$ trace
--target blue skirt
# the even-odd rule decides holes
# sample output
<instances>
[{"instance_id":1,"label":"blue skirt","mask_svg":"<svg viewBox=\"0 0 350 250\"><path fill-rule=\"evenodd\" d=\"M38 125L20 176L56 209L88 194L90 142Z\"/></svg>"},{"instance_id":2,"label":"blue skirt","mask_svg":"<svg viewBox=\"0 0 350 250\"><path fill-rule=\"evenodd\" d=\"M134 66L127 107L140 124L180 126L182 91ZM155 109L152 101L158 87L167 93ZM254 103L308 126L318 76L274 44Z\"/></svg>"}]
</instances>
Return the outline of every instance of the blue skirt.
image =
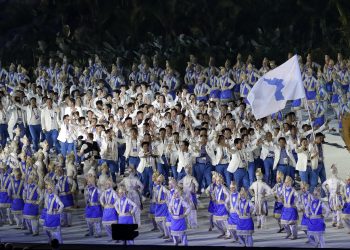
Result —
<instances>
[{"instance_id":1,"label":"blue skirt","mask_svg":"<svg viewBox=\"0 0 350 250\"><path fill-rule=\"evenodd\" d=\"M72 194L69 194L60 196L59 197L64 205L64 208L70 208L74 206L74 199Z\"/></svg>"},{"instance_id":2,"label":"blue skirt","mask_svg":"<svg viewBox=\"0 0 350 250\"><path fill-rule=\"evenodd\" d=\"M115 209L116 208L104 208L103 211L102 219L102 223L105 222L114 222L118 221L118 215Z\"/></svg>"},{"instance_id":3,"label":"blue skirt","mask_svg":"<svg viewBox=\"0 0 350 250\"><path fill-rule=\"evenodd\" d=\"M296 208L294 207L283 207L281 216L281 220L282 224L287 224L291 222L296 222L298 219L298 213Z\"/></svg>"},{"instance_id":4,"label":"blue skirt","mask_svg":"<svg viewBox=\"0 0 350 250\"><path fill-rule=\"evenodd\" d=\"M119 218L118 223L121 224L134 224L134 221L133 216L119 216Z\"/></svg>"},{"instance_id":5,"label":"blue skirt","mask_svg":"<svg viewBox=\"0 0 350 250\"><path fill-rule=\"evenodd\" d=\"M37 217L39 214L39 205L35 204L33 204L25 203L24 205L23 214L24 216L31 217Z\"/></svg>"},{"instance_id":6,"label":"blue skirt","mask_svg":"<svg viewBox=\"0 0 350 250\"><path fill-rule=\"evenodd\" d=\"M280 218L282 213L283 205L283 203L281 202L276 201L274 205L274 208L273 213L275 218Z\"/></svg>"},{"instance_id":7,"label":"blue skirt","mask_svg":"<svg viewBox=\"0 0 350 250\"><path fill-rule=\"evenodd\" d=\"M24 207L24 203L23 199L15 198L12 202L11 209L12 213L21 212L23 211Z\"/></svg>"},{"instance_id":8,"label":"blue skirt","mask_svg":"<svg viewBox=\"0 0 350 250\"><path fill-rule=\"evenodd\" d=\"M40 219L40 220L45 221L47 213L47 208L43 208L41 212Z\"/></svg>"},{"instance_id":9,"label":"blue skirt","mask_svg":"<svg viewBox=\"0 0 350 250\"><path fill-rule=\"evenodd\" d=\"M215 207L214 214L212 215L217 216L226 216L228 214L227 210L225 206L225 204L216 204Z\"/></svg>"},{"instance_id":10,"label":"blue skirt","mask_svg":"<svg viewBox=\"0 0 350 250\"><path fill-rule=\"evenodd\" d=\"M306 94L308 100L315 100L316 98L316 91L314 90L312 91L307 91Z\"/></svg>"},{"instance_id":11,"label":"blue skirt","mask_svg":"<svg viewBox=\"0 0 350 250\"><path fill-rule=\"evenodd\" d=\"M151 203L150 206L149 214L150 213L152 215L156 214L155 213L156 204L155 203Z\"/></svg>"},{"instance_id":12,"label":"blue skirt","mask_svg":"<svg viewBox=\"0 0 350 250\"><path fill-rule=\"evenodd\" d=\"M309 218L307 217L306 216L304 212L300 225L300 229L303 230L307 230L309 222Z\"/></svg>"},{"instance_id":13,"label":"blue skirt","mask_svg":"<svg viewBox=\"0 0 350 250\"><path fill-rule=\"evenodd\" d=\"M254 231L254 226L253 219L251 218L238 218L237 229L237 234L240 235L252 235L252 234Z\"/></svg>"},{"instance_id":14,"label":"blue skirt","mask_svg":"<svg viewBox=\"0 0 350 250\"><path fill-rule=\"evenodd\" d=\"M171 234L177 237L178 233L182 233L187 229L186 222L185 218L176 219L172 218L171 220L171 224L170 228L172 233Z\"/></svg>"},{"instance_id":15,"label":"blue skirt","mask_svg":"<svg viewBox=\"0 0 350 250\"><path fill-rule=\"evenodd\" d=\"M60 226L60 214L46 214L45 222L44 223L44 227L51 228L55 228L59 226Z\"/></svg>"},{"instance_id":16,"label":"blue skirt","mask_svg":"<svg viewBox=\"0 0 350 250\"><path fill-rule=\"evenodd\" d=\"M227 90L222 90L220 94L220 99L222 100L226 100L228 101L232 100L233 96L232 94L232 90L230 89L225 89Z\"/></svg>"},{"instance_id":17,"label":"blue skirt","mask_svg":"<svg viewBox=\"0 0 350 250\"><path fill-rule=\"evenodd\" d=\"M235 211L234 213L230 213L228 219L228 224L231 225L237 225L238 223L239 217L237 213Z\"/></svg>"},{"instance_id":18,"label":"blue skirt","mask_svg":"<svg viewBox=\"0 0 350 250\"><path fill-rule=\"evenodd\" d=\"M310 218L308 224L308 233L313 232L324 232L326 227L323 218Z\"/></svg>"},{"instance_id":19,"label":"blue skirt","mask_svg":"<svg viewBox=\"0 0 350 250\"><path fill-rule=\"evenodd\" d=\"M9 207L11 206L11 202L12 202L10 197L9 196L7 192L0 192L0 207L4 207L5 206Z\"/></svg>"},{"instance_id":20,"label":"blue skirt","mask_svg":"<svg viewBox=\"0 0 350 250\"><path fill-rule=\"evenodd\" d=\"M213 214L215 211L215 203L214 202L210 200L209 203L208 208L208 212Z\"/></svg>"},{"instance_id":21,"label":"blue skirt","mask_svg":"<svg viewBox=\"0 0 350 250\"><path fill-rule=\"evenodd\" d=\"M191 94L195 93L194 92L195 85L188 85L188 87L187 88L189 93Z\"/></svg>"},{"instance_id":22,"label":"blue skirt","mask_svg":"<svg viewBox=\"0 0 350 250\"><path fill-rule=\"evenodd\" d=\"M102 216L102 207L99 205L95 205L97 206L87 206L85 209L85 217L88 219L101 218Z\"/></svg>"},{"instance_id":23,"label":"blue skirt","mask_svg":"<svg viewBox=\"0 0 350 250\"><path fill-rule=\"evenodd\" d=\"M210 93L210 98L215 99L221 98L220 97L220 90L218 89L214 89L216 90L212 90Z\"/></svg>"},{"instance_id":24,"label":"blue skirt","mask_svg":"<svg viewBox=\"0 0 350 250\"><path fill-rule=\"evenodd\" d=\"M203 101L201 100L208 101L208 96L200 96L202 97L198 96L196 98L197 101Z\"/></svg>"},{"instance_id":25,"label":"blue skirt","mask_svg":"<svg viewBox=\"0 0 350 250\"><path fill-rule=\"evenodd\" d=\"M343 212L342 210L343 214L350 214L350 202L346 202L343 207Z\"/></svg>"},{"instance_id":26,"label":"blue skirt","mask_svg":"<svg viewBox=\"0 0 350 250\"><path fill-rule=\"evenodd\" d=\"M167 204L163 203L164 204L156 204L155 213L155 217L166 217L168 215L168 211Z\"/></svg>"}]
</instances>

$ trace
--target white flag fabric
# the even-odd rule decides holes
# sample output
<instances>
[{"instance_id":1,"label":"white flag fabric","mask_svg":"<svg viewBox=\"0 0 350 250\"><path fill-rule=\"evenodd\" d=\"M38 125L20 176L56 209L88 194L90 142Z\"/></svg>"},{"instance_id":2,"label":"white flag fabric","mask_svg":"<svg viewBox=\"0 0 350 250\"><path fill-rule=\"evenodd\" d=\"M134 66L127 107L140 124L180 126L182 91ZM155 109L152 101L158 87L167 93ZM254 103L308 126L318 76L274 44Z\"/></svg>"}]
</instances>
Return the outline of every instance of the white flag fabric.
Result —
<instances>
[{"instance_id":1,"label":"white flag fabric","mask_svg":"<svg viewBox=\"0 0 350 250\"><path fill-rule=\"evenodd\" d=\"M303 84L299 65L297 55L296 55L278 67L268 72L259 79L248 94L247 99L252 108L252 111L256 119L262 118L284 109L288 100L294 100L302 98L305 98L305 92Z\"/></svg>"}]
</instances>

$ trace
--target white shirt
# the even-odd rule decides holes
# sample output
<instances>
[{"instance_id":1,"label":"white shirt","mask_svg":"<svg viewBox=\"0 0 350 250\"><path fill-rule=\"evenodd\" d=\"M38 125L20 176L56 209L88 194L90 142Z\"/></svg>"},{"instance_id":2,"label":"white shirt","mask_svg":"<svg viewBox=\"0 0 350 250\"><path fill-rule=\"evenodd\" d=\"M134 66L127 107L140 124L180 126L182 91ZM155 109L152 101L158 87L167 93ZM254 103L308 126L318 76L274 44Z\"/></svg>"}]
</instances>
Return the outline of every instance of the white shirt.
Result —
<instances>
[{"instance_id":1,"label":"white shirt","mask_svg":"<svg viewBox=\"0 0 350 250\"><path fill-rule=\"evenodd\" d=\"M73 143L76 139L77 138L75 128L73 125L69 124L62 123L59 134L57 140L61 142L64 142Z\"/></svg>"},{"instance_id":2,"label":"white shirt","mask_svg":"<svg viewBox=\"0 0 350 250\"><path fill-rule=\"evenodd\" d=\"M47 107L45 107L42 111L41 115L41 119L42 129L46 131L57 130L58 130L59 127L58 124L59 117L57 112L54 108L50 109Z\"/></svg>"},{"instance_id":3,"label":"white shirt","mask_svg":"<svg viewBox=\"0 0 350 250\"><path fill-rule=\"evenodd\" d=\"M41 123L41 113L39 109L40 108L34 108L30 106L27 106L26 110L27 112L27 121L28 125L40 125Z\"/></svg>"},{"instance_id":4,"label":"white shirt","mask_svg":"<svg viewBox=\"0 0 350 250\"><path fill-rule=\"evenodd\" d=\"M178 153L178 161L177 172L180 173L184 167L188 166L192 167L192 165L194 161L194 155L190 151L186 152L179 150Z\"/></svg>"}]
</instances>

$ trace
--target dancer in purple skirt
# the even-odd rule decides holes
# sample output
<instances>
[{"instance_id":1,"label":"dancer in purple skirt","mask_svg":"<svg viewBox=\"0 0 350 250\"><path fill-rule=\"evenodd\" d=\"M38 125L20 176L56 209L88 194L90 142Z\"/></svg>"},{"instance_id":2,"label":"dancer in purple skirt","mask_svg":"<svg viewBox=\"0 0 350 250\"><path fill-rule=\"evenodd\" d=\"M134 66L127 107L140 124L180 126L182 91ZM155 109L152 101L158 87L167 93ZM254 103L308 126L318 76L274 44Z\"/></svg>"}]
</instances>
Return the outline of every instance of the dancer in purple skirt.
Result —
<instances>
[{"instance_id":1,"label":"dancer in purple skirt","mask_svg":"<svg viewBox=\"0 0 350 250\"><path fill-rule=\"evenodd\" d=\"M118 215L114 206L118 198L117 194L113 189L113 181L111 177L105 181L105 191L103 191L100 198L100 202L103 208L102 223L104 226L107 233L110 238L112 237L112 231L111 224L115 224L118 223Z\"/></svg>"},{"instance_id":2,"label":"dancer in purple skirt","mask_svg":"<svg viewBox=\"0 0 350 250\"><path fill-rule=\"evenodd\" d=\"M171 235L176 246L181 242L185 246L189 245L188 244L186 232L187 227L186 220L186 216L190 213L191 209L188 203L183 199L182 194L182 192L179 187L175 188L173 196L169 204L169 212L171 216L171 225L170 227L171 231Z\"/></svg>"},{"instance_id":3,"label":"dancer in purple skirt","mask_svg":"<svg viewBox=\"0 0 350 250\"><path fill-rule=\"evenodd\" d=\"M312 244L313 243L314 244L316 248L325 248L325 244L324 235L326 224L325 226L325 221L324 217L328 217L330 212L330 210L328 206L323 203L320 199L321 199L321 190L320 188L316 188L313 192L313 199L310 203L309 201L307 208L306 206L306 212L309 219L307 229L307 233Z\"/></svg>"},{"instance_id":4,"label":"dancer in purple skirt","mask_svg":"<svg viewBox=\"0 0 350 250\"><path fill-rule=\"evenodd\" d=\"M238 214L239 216L237 224L237 234L239 238L240 243L244 246L248 247L252 247L253 245L253 239L252 235L254 232L254 223L251 215L255 213L255 207L253 203L248 199L248 195L245 189L241 188L240 194L237 206Z\"/></svg>"},{"instance_id":5,"label":"dancer in purple skirt","mask_svg":"<svg viewBox=\"0 0 350 250\"><path fill-rule=\"evenodd\" d=\"M294 188L292 186L293 179L289 176L287 176L285 180L285 186L282 192L283 197L284 201L281 217L281 224L285 226L284 227L287 233L286 239L292 236L291 239L293 240L297 239L297 227L298 217L299 219L297 208L296 206L298 195Z\"/></svg>"},{"instance_id":6,"label":"dancer in purple skirt","mask_svg":"<svg viewBox=\"0 0 350 250\"><path fill-rule=\"evenodd\" d=\"M126 190L122 185L118 190L118 195L119 199L117 199L115 205L115 209L117 212L119 216L119 224L134 224L135 222L134 215L137 208L137 205L126 196L127 191ZM127 245L133 245L134 241L133 240L129 240L128 242L127 240Z\"/></svg>"}]
</instances>

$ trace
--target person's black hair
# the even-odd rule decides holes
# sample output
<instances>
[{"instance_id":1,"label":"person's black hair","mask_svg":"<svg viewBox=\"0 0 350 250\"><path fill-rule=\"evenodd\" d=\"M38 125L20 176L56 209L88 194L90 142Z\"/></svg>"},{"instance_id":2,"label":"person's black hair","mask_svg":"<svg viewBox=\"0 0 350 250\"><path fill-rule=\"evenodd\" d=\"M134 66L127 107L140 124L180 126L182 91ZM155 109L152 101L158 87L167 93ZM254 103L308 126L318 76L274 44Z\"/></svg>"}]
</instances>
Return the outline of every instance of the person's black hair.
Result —
<instances>
[{"instance_id":1,"label":"person's black hair","mask_svg":"<svg viewBox=\"0 0 350 250\"><path fill-rule=\"evenodd\" d=\"M241 138L236 138L234 141L234 145L236 145L240 143L242 141Z\"/></svg>"},{"instance_id":2,"label":"person's black hair","mask_svg":"<svg viewBox=\"0 0 350 250\"><path fill-rule=\"evenodd\" d=\"M248 128L248 131L247 131L249 135L252 131L255 132L254 128Z\"/></svg>"},{"instance_id":3,"label":"person's black hair","mask_svg":"<svg viewBox=\"0 0 350 250\"><path fill-rule=\"evenodd\" d=\"M286 138L284 137L279 137L278 142L282 141L286 142Z\"/></svg>"},{"instance_id":4,"label":"person's black hair","mask_svg":"<svg viewBox=\"0 0 350 250\"><path fill-rule=\"evenodd\" d=\"M324 137L324 134L320 132L319 132L315 134L315 138L320 137Z\"/></svg>"},{"instance_id":5,"label":"person's black hair","mask_svg":"<svg viewBox=\"0 0 350 250\"><path fill-rule=\"evenodd\" d=\"M94 136L93 133L88 133L87 136L87 138L93 140Z\"/></svg>"},{"instance_id":6,"label":"person's black hair","mask_svg":"<svg viewBox=\"0 0 350 250\"><path fill-rule=\"evenodd\" d=\"M300 144L302 144L302 142L306 140L307 142L307 138L303 137L305 138L301 138L300 140Z\"/></svg>"}]
</instances>

